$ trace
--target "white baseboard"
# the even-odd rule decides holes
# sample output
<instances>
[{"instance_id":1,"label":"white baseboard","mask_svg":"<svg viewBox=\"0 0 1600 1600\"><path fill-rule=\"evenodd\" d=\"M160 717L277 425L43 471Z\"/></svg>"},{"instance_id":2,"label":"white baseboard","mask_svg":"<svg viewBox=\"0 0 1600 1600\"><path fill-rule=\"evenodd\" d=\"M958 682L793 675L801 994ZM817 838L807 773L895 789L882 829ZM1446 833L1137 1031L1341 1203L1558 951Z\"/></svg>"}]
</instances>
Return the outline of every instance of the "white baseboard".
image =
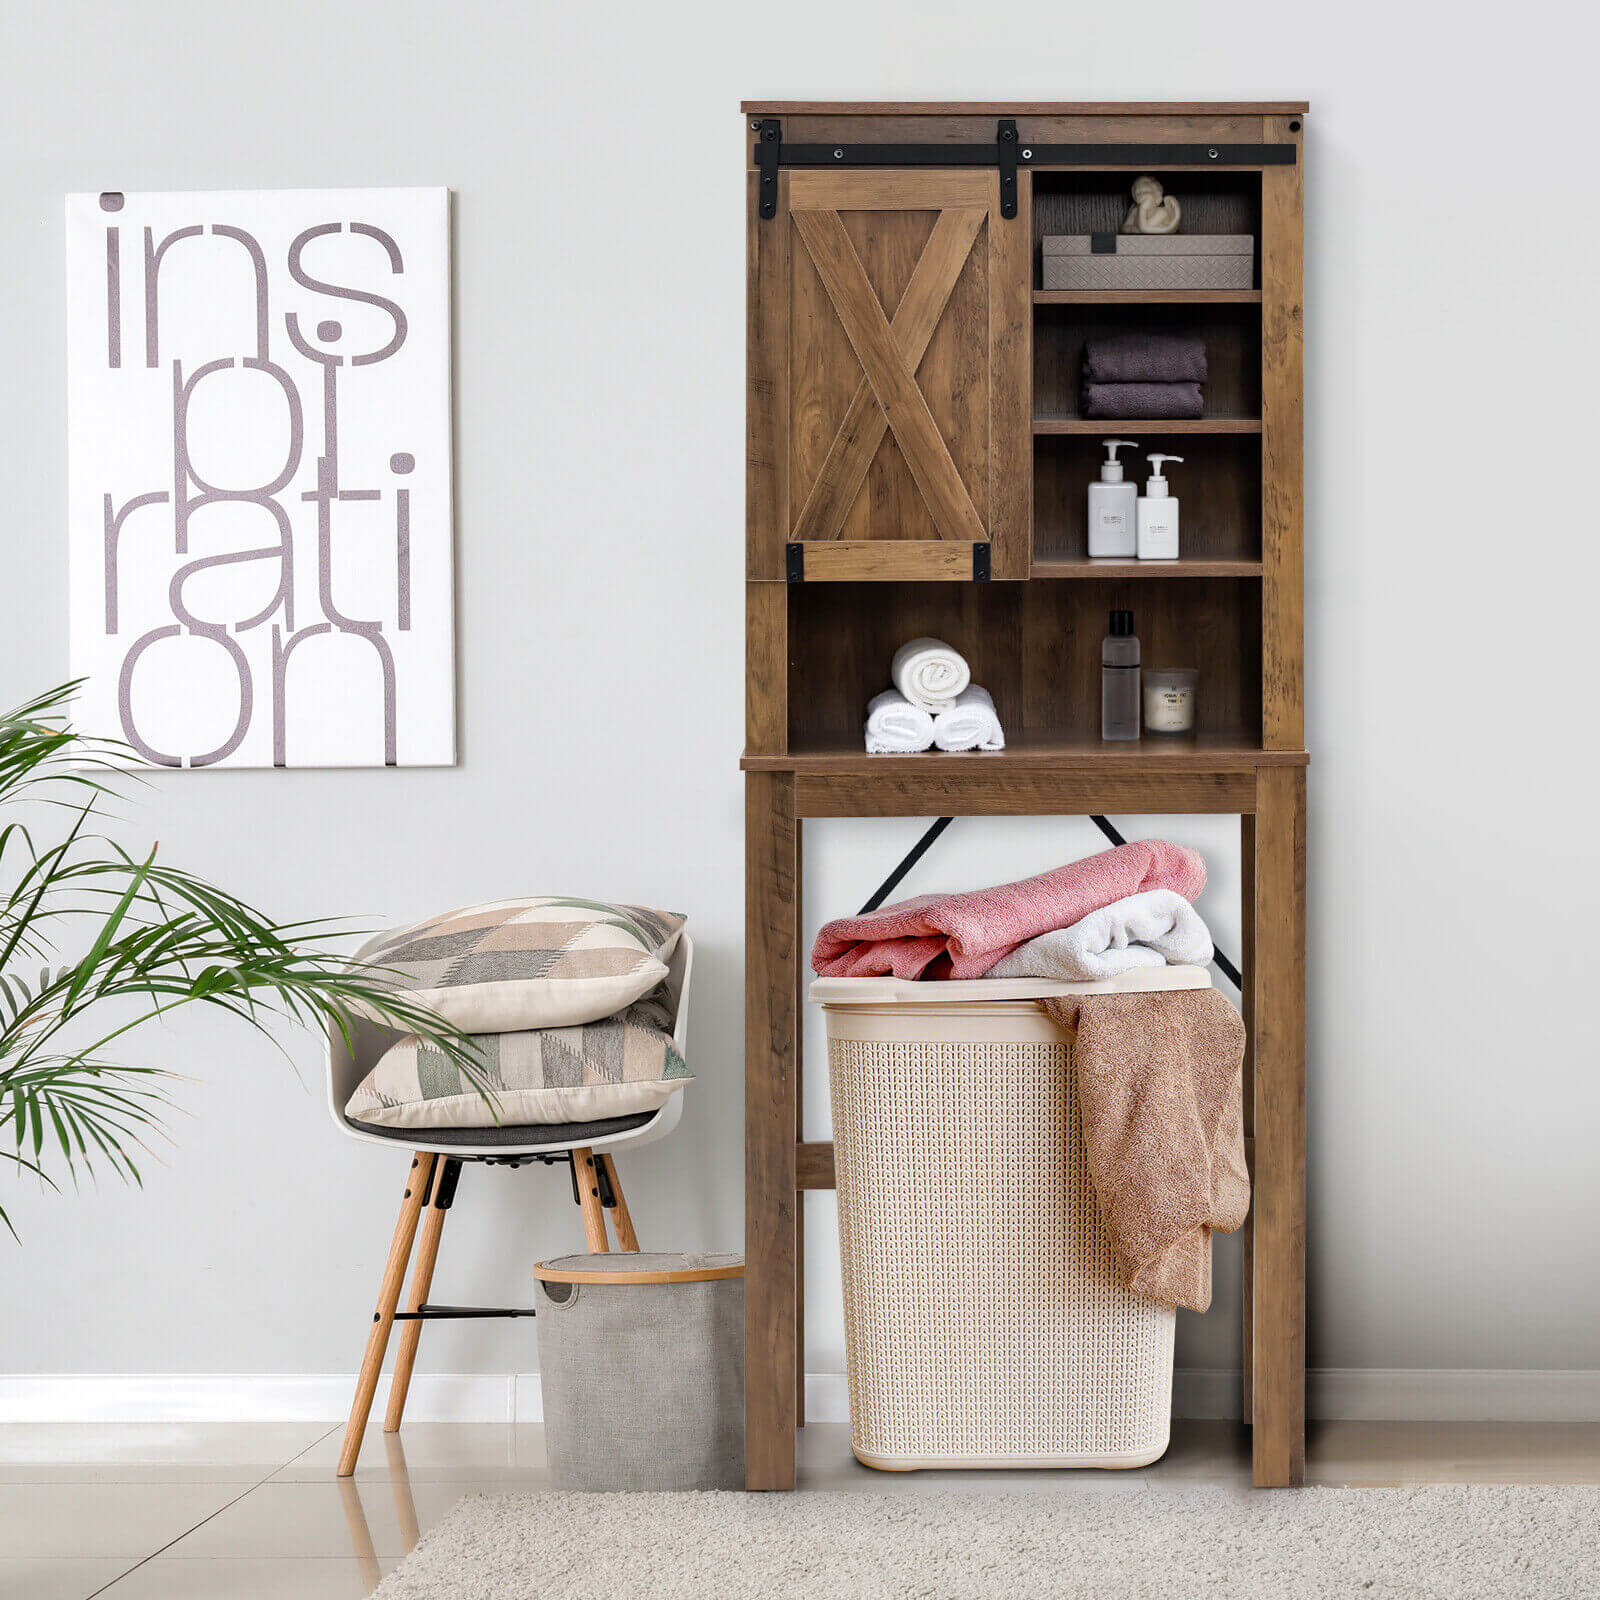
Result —
<instances>
[{"instance_id":1,"label":"white baseboard","mask_svg":"<svg viewBox=\"0 0 1600 1600\"><path fill-rule=\"evenodd\" d=\"M346 1417L354 1384L353 1375L255 1374L52 1374L0 1376L0 1423L81 1422L219 1422L232 1421L339 1422ZM1600 1370L1317 1369L1308 1374L1308 1415L1322 1420L1421 1421L1600 1421ZM405 1413L411 1421L538 1422L541 1416L539 1375L531 1374L415 1374ZM1174 1375L1174 1415L1191 1418L1237 1418L1240 1413L1240 1374L1227 1369L1178 1369ZM848 1420L848 1390L843 1373L813 1373L806 1376L807 1416L819 1422ZM387 1383L380 1385L375 1411L382 1411Z\"/></svg>"},{"instance_id":2,"label":"white baseboard","mask_svg":"<svg viewBox=\"0 0 1600 1600\"><path fill-rule=\"evenodd\" d=\"M1316 1419L1382 1421L1392 1420L1522 1422L1600 1421L1600 1370L1387 1369L1313 1369L1308 1375L1308 1414Z\"/></svg>"},{"instance_id":3,"label":"white baseboard","mask_svg":"<svg viewBox=\"0 0 1600 1600\"><path fill-rule=\"evenodd\" d=\"M348 1416L355 1383L354 1374L253 1374L53 1374L0 1376L0 1422L223 1422L228 1421L335 1422ZM417 1421L539 1421L539 1374L414 1374L409 1390L405 1417ZM380 1416L387 1398L387 1375L380 1383L373 1411Z\"/></svg>"}]
</instances>

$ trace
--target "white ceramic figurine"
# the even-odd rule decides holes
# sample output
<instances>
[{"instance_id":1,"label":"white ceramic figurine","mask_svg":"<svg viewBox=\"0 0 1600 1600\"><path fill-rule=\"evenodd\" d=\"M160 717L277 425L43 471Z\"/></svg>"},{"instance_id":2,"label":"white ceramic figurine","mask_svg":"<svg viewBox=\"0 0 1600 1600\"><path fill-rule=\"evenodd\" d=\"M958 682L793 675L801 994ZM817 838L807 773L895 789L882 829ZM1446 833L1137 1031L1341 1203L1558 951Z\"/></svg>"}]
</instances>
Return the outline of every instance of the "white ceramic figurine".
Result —
<instances>
[{"instance_id":1,"label":"white ceramic figurine","mask_svg":"<svg viewBox=\"0 0 1600 1600\"><path fill-rule=\"evenodd\" d=\"M1180 218L1179 202L1172 196L1163 196L1162 184L1147 174L1136 179L1132 186L1133 203L1123 223L1121 231L1126 234L1170 234L1178 231Z\"/></svg>"}]
</instances>

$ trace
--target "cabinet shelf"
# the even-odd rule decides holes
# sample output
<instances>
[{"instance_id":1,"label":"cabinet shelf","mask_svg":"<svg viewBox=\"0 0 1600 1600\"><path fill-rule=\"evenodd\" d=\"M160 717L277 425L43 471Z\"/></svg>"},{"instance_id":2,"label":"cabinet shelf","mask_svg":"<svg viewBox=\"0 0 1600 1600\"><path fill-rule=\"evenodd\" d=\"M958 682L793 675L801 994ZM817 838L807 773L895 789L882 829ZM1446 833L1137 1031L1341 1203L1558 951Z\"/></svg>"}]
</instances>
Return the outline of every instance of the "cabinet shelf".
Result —
<instances>
[{"instance_id":1,"label":"cabinet shelf","mask_svg":"<svg viewBox=\"0 0 1600 1600\"><path fill-rule=\"evenodd\" d=\"M1080 435L1105 436L1115 432L1141 432L1147 435L1249 435L1262 433L1262 424L1260 418L1237 418L1225 417L1190 419L1108 419L1046 416L1033 418L1034 435Z\"/></svg>"},{"instance_id":2,"label":"cabinet shelf","mask_svg":"<svg viewBox=\"0 0 1600 1600\"><path fill-rule=\"evenodd\" d=\"M1034 290L1033 301L1036 305L1116 305L1261 304L1262 294L1259 289L1219 290L1145 289L1114 290L1084 289L1080 290Z\"/></svg>"},{"instance_id":3,"label":"cabinet shelf","mask_svg":"<svg viewBox=\"0 0 1600 1600\"><path fill-rule=\"evenodd\" d=\"M1126 580L1227 577L1261 577L1264 565L1258 560L1225 558L1183 557L1168 562L1117 558L1079 558L1036 556L1031 567L1032 578L1063 579L1111 579Z\"/></svg>"},{"instance_id":4,"label":"cabinet shelf","mask_svg":"<svg viewBox=\"0 0 1600 1600\"><path fill-rule=\"evenodd\" d=\"M745 754L740 764L744 771L781 771L813 775L881 775L886 781L902 781L910 772L943 777L983 769L1002 782L1008 770L1040 769L1101 773L1150 771L1241 772L1267 767L1307 765L1310 757L1302 750L1263 750L1259 740L1237 731L1168 738L1149 736L1137 741L1106 743L1095 733L1064 730L1009 732L1005 751L950 753L932 751L906 756L867 755L860 734L840 734L788 753Z\"/></svg>"}]
</instances>

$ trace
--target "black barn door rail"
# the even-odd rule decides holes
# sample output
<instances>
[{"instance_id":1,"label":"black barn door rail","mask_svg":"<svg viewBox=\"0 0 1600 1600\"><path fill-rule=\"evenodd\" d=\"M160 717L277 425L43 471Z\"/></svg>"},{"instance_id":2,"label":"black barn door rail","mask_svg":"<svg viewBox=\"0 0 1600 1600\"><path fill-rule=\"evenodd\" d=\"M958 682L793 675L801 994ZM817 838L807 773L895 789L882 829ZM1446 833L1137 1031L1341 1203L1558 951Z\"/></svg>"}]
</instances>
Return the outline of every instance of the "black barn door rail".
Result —
<instances>
[{"instance_id":1,"label":"black barn door rail","mask_svg":"<svg viewBox=\"0 0 1600 1600\"><path fill-rule=\"evenodd\" d=\"M1295 143L1106 143L1030 144L1019 139L1015 119L999 119L994 144L916 144L878 143L790 144L783 142L781 118L765 118L751 123L759 137L752 158L761 175L760 214L765 219L776 215L778 169L820 168L997 167L1002 175L1002 216L1016 216L1015 172L1019 166L1256 167L1296 164L1298 151Z\"/></svg>"}]
</instances>

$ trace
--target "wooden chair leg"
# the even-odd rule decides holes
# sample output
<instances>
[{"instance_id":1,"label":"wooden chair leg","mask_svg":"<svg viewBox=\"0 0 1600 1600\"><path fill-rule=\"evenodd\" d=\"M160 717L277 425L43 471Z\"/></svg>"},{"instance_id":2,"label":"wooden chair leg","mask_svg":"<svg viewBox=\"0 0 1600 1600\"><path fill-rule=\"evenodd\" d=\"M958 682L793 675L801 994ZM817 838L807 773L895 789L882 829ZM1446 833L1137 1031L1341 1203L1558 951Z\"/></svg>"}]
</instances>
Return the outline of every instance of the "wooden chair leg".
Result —
<instances>
[{"instance_id":1,"label":"wooden chair leg","mask_svg":"<svg viewBox=\"0 0 1600 1600\"><path fill-rule=\"evenodd\" d=\"M571 1155L585 1231L587 1247L591 1253L608 1253L609 1246L596 1169L596 1158L588 1147L572 1149Z\"/></svg>"},{"instance_id":2,"label":"wooden chair leg","mask_svg":"<svg viewBox=\"0 0 1600 1600\"><path fill-rule=\"evenodd\" d=\"M387 1264L380 1285L377 1306L368 1338L345 1436L338 1471L339 1477L348 1477L354 1472L412 1248L419 1217L435 1161L434 1154L421 1152L413 1156Z\"/></svg>"},{"instance_id":3,"label":"wooden chair leg","mask_svg":"<svg viewBox=\"0 0 1600 1600\"><path fill-rule=\"evenodd\" d=\"M620 1249L625 1252L639 1252L640 1246L613 1159L609 1154L603 1154L599 1159L603 1164L615 1203L610 1215Z\"/></svg>"},{"instance_id":4,"label":"wooden chair leg","mask_svg":"<svg viewBox=\"0 0 1600 1600\"><path fill-rule=\"evenodd\" d=\"M421 1234L417 1246L407 1310L415 1313L425 1304L430 1291L446 1215L453 1199L460 1168L459 1160L446 1157L440 1159L431 1188L431 1199L421 1226ZM422 1320L407 1320L403 1323L392 1377L384 1430L390 1434L396 1433L400 1428L422 1327Z\"/></svg>"}]
</instances>

